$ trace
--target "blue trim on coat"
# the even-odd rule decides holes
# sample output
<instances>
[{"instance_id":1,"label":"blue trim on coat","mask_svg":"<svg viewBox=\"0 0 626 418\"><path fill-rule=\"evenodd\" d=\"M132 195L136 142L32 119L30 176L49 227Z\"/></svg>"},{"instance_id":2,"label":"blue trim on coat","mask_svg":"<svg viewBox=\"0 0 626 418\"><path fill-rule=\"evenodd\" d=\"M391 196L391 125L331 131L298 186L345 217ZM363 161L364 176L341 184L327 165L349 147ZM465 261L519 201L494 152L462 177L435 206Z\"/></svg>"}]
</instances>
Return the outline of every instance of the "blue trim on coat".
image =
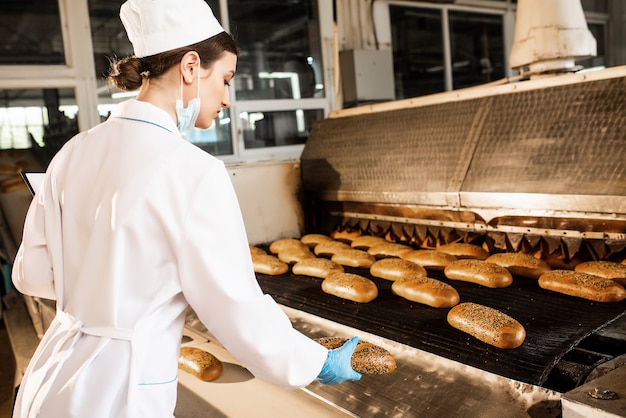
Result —
<instances>
[{"instance_id":1,"label":"blue trim on coat","mask_svg":"<svg viewBox=\"0 0 626 418\"><path fill-rule=\"evenodd\" d=\"M177 375L175 378L169 381L162 382L146 383L140 383L137 385L141 386L145 386L160 385L169 384L178 380L178 379Z\"/></svg>"},{"instance_id":2,"label":"blue trim on coat","mask_svg":"<svg viewBox=\"0 0 626 418\"><path fill-rule=\"evenodd\" d=\"M113 116L113 118L125 119L126 120L141 122L150 124L156 126L165 130L171 133L176 133L163 126L153 122L140 119L133 118L120 116Z\"/></svg>"}]
</instances>

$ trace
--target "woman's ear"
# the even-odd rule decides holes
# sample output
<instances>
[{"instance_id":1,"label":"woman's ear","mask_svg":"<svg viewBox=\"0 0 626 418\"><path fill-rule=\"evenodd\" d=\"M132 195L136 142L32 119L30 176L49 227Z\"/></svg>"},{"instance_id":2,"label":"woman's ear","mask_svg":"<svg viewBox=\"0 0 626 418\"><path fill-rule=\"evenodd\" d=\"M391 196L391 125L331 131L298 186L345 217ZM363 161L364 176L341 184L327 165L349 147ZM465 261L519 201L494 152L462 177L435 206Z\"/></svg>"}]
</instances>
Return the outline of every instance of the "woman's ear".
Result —
<instances>
[{"instance_id":1,"label":"woman's ear","mask_svg":"<svg viewBox=\"0 0 626 418\"><path fill-rule=\"evenodd\" d=\"M192 83L194 78L197 78L198 76L197 72L199 71L200 61L199 54L195 51L188 51L182 58L180 64L180 71L183 79L185 83Z\"/></svg>"}]
</instances>

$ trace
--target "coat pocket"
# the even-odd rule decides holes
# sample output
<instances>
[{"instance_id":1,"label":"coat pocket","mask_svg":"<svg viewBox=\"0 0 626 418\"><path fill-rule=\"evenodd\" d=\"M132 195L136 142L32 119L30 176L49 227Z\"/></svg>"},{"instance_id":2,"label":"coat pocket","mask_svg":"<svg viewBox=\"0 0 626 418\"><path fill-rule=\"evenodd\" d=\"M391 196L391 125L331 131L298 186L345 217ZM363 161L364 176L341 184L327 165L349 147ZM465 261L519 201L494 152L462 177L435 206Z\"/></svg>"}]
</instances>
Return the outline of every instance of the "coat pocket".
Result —
<instances>
[{"instance_id":1,"label":"coat pocket","mask_svg":"<svg viewBox=\"0 0 626 418\"><path fill-rule=\"evenodd\" d=\"M168 381L163 382L141 383L137 385L137 395L134 402L138 403L134 409L138 417L173 417L174 411L176 404L178 377Z\"/></svg>"}]
</instances>

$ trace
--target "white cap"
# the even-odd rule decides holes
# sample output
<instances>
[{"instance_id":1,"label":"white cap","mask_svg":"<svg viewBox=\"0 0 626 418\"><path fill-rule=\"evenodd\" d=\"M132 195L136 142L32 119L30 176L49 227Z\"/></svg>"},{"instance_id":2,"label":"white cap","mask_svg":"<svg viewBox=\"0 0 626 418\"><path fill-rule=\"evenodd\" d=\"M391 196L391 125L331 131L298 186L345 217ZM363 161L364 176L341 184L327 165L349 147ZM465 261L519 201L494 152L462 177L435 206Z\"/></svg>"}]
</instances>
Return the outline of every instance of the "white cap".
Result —
<instances>
[{"instance_id":1,"label":"white cap","mask_svg":"<svg viewBox=\"0 0 626 418\"><path fill-rule=\"evenodd\" d=\"M140 58L186 46L205 40L224 31L208 4L203 0L128 0L120 8L120 18L126 30L129 39L133 45L135 56Z\"/></svg>"}]
</instances>

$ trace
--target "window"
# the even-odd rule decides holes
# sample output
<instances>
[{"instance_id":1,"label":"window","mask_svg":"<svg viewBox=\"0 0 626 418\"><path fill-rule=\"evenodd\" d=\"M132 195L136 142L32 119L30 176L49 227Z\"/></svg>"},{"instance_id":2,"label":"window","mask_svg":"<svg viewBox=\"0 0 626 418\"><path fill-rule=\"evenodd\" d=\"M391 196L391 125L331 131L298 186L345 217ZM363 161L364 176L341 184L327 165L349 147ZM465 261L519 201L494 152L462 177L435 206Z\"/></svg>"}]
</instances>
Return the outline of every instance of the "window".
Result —
<instances>
[{"instance_id":1,"label":"window","mask_svg":"<svg viewBox=\"0 0 626 418\"><path fill-rule=\"evenodd\" d=\"M225 28L235 37L240 53L233 85L232 108L223 110L219 120L206 130L196 129L185 134L186 139L214 155L241 158L251 155L257 156L263 148L280 148L289 155L298 156L313 122L324 117L328 107L324 85L318 4L317 0L292 0L286 8L283 0L229 0L225 2L209 0L209 4ZM132 55L133 51L119 18L119 4L105 0L88 0L98 84L100 114L106 113L110 106L127 99L129 95L115 90L105 82L110 58ZM219 6L225 3L229 7L226 14ZM246 152L254 149L253 155Z\"/></svg>"},{"instance_id":2,"label":"window","mask_svg":"<svg viewBox=\"0 0 626 418\"><path fill-rule=\"evenodd\" d=\"M390 13L396 93L396 98L400 99L425 95L445 91L443 36L441 24L441 10L408 7L390 6Z\"/></svg>"},{"instance_id":3,"label":"window","mask_svg":"<svg viewBox=\"0 0 626 418\"><path fill-rule=\"evenodd\" d=\"M449 14L450 40L453 90L490 82L501 79L505 76L505 65L502 15L497 15L450 10Z\"/></svg>"},{"instance_id":4,"label":"window","mask_svg":"<svg viewBox=\"0 0 626 418\"><path fill-rule=\"evenodd\" d=\"M2 39L2 46L0 54L0 65L24 65L43 64L48 65L65 63L64 46L58 0L29 0L9 1L3 0L2 11L0 15L0 39Z\"/></svg>"},{"instance_id":5,"label":"window","mask_svg":"<svg viewBox=\"0 0 626 418\"><path fill-rule=\"evenodd\" d=\"M504 34L502 12L484 13L461 9L438 7L423 7L391 5L389 9L396 85L396 95L397 99L414 97L481 84L505 77Z\"/></svg>"},{"instance_id":6,"label":"window","mask_svg":"<svg viewBox=\"0 0 626 418\"><path fill-rule=\"evenodd\" d=\"M388 1L389 29L393 54L396 94L397 99L415 97L488 83L515 74L508 66L508 54L513 42L516 1L501 1L501 6L494 2L465 0L462 5L421 3L414 5L404 2ZM582 68L596 68L605 66L609 4L608 0L581 0L588 23L588 27L597 42L597 56L580 60L576 63ZM387 32L385 27L380 33Z\"/></svg>"},{"instance_id":7,"label":"window","mask_svg":"<svg viewBox=\"0 0 626 418\"><path fill-rule=\"evenodd\" d=\"M55 153L67 140L78 132L78 127L76 118L77 108L73 99L74 93L72 89L15 89L11 90L0 90L1 99L0 114L0 149L21 149L35 147L46 147L50 154Z\"/></svg>"},{"instance_id":8,"label":"window","mask_svg":"<svg viewBox=\"0 0 626 418\"><path fill-rule=\"evenodd\" d=\"M299 109L294 111L268 111L242 112L240 116L246 149L296 145L305 143L310 129L313 122L324 117L322 110L303 110Z\"/></svg>"},{"instance_id":9,"label":"window","mask_svg":"<svg viewBox=\"0 0 626 418\"><path fill-rule=\"evenodd\" d=\"M259 155L259 149L273 148L272 153L281 152L287 156L298 157L313 122L325 117L329 101L325 98L324 69L322 57L319 11L320 6L316 0L291 0L287 7L284 0L228 0L230 28L236 39L241 52L235 79L235 99L231 113L235 116L237 153L243 156Z\"/></svg>"},{"instance_id":10,"label":"window","mask_svg":"<svg viewBox=\"0 0 626 418\"><path fill-rule=\"evenodd\" d=\"M324 90L317 2L309 0L291 0L287 7L284 0L228 0L229 17L231 24L231 32L236 35L237 43L242 53L239 59L236 81L236 100L298 99L323 96Z\"/></svg>"}]
</instances>

